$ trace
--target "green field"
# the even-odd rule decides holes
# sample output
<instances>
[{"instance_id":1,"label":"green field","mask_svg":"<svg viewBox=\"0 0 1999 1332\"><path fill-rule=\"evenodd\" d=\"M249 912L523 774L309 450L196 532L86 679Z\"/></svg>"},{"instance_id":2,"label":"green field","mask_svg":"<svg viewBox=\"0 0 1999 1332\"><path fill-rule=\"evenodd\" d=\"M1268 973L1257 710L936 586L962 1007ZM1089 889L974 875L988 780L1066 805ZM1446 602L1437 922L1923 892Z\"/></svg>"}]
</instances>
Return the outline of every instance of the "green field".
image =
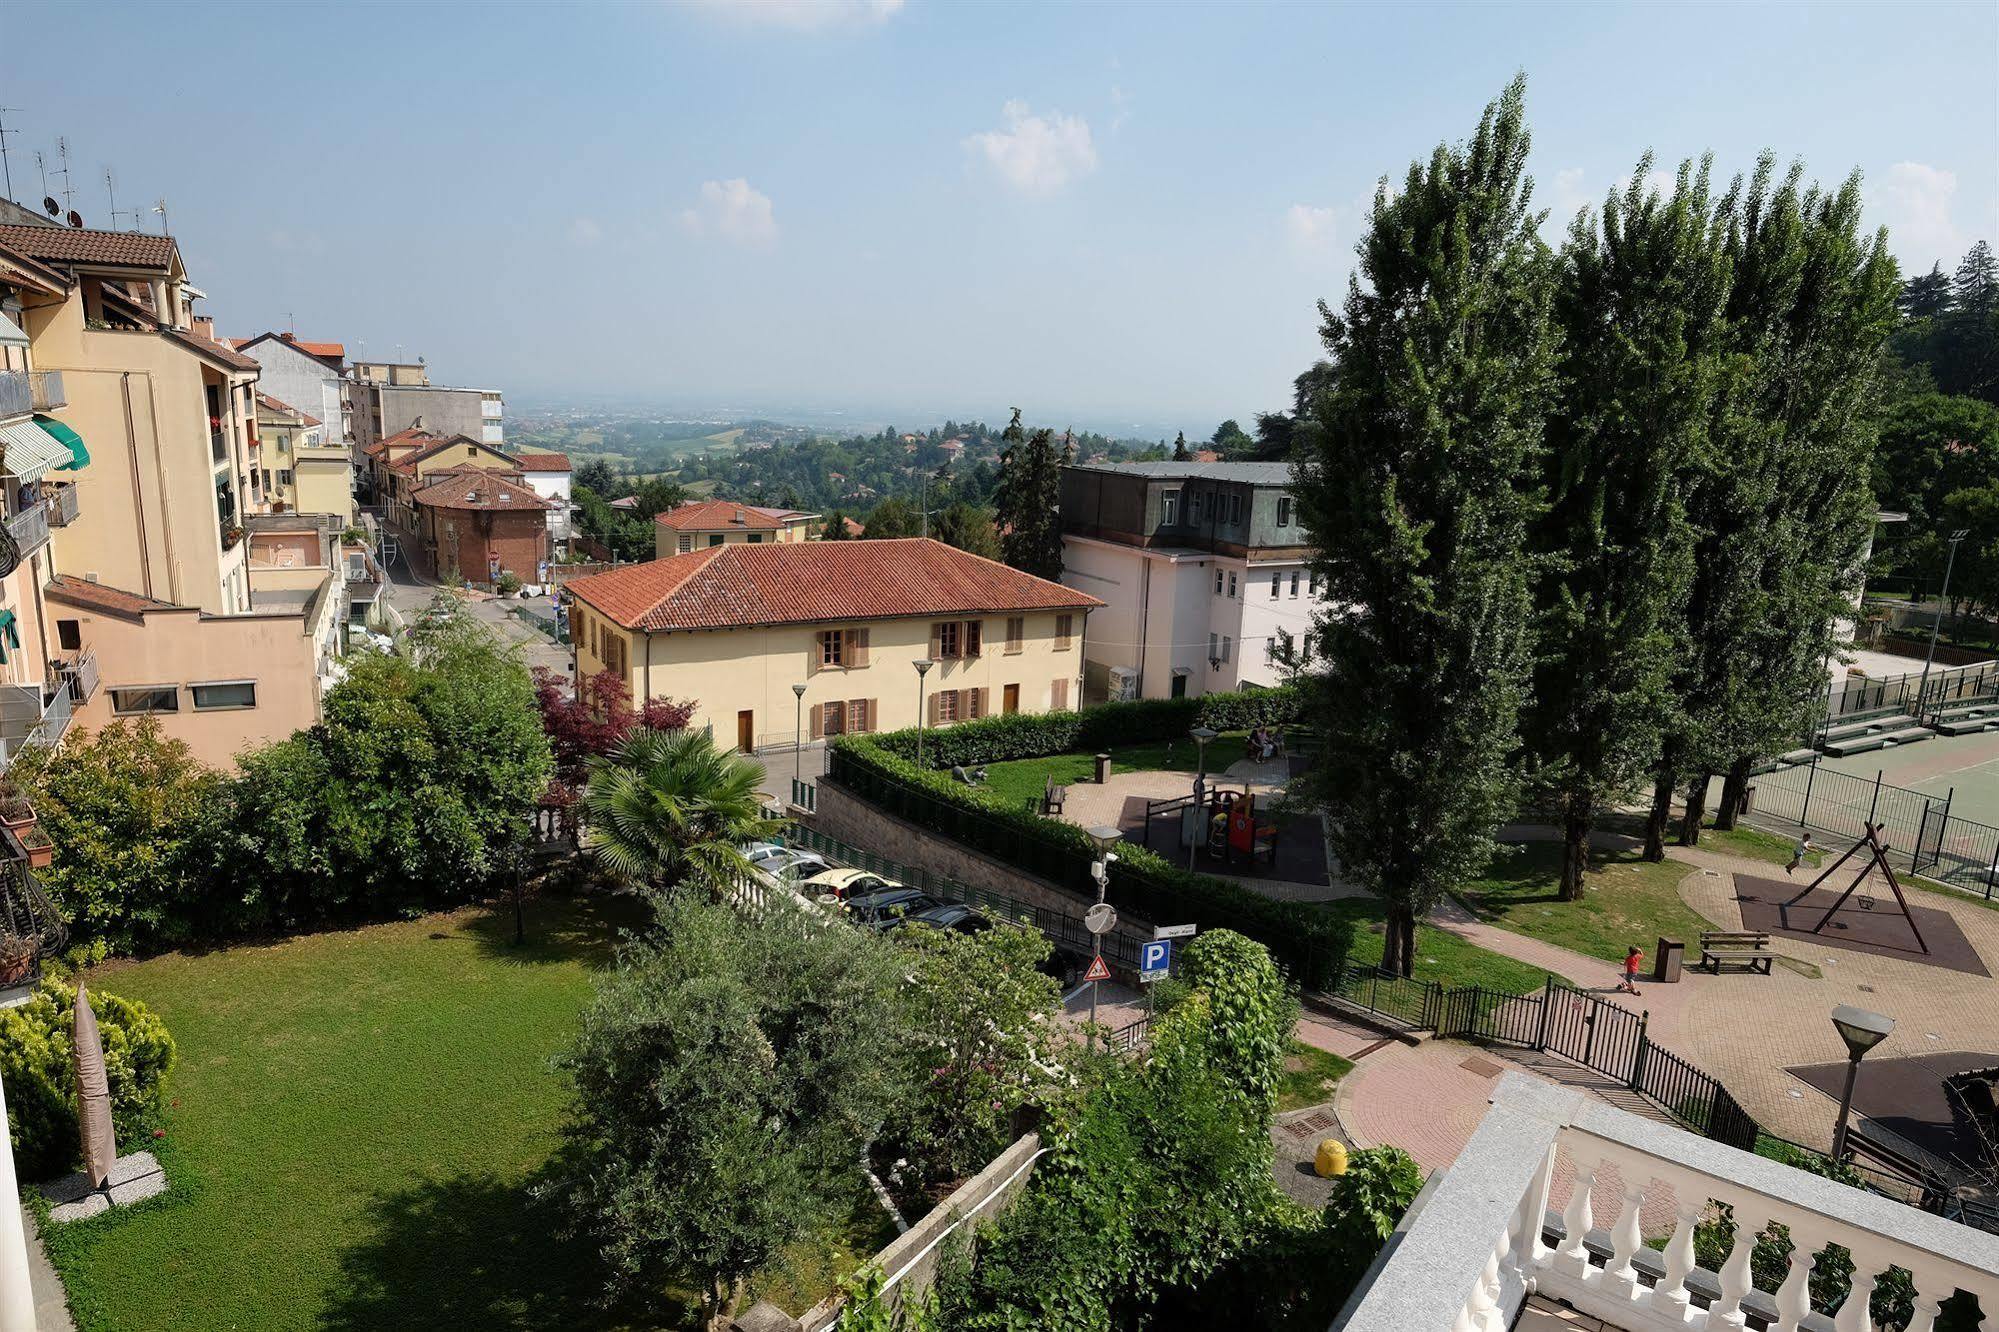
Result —
<instances>
[{"instance_id":1,"label":"green field","mask_svg":"<svg viewBox=\"0 0 1999 1332\"><path fill-rule=\"evenodd\" d=\"M80 1328L138 1332L225 1329L521 1329L662 1326L599 1308L601 1274L591 1245L561 1236L561 1215L533 1194L557 1147L566 1089L549 1062L568 1042L619 931L643 924L644 913L631 899L553 899L530 907L527 948L512 945L512 913L479 908L408 922L98 968L91 984L151 1004L167 1022L180 1047L161 1153L172 1181L168 1195L131 1210L47 1231ZM790 1277L776 1276L759 1285L798 1310L824 1292L848 1250L873 1251L886 1220L870 1200Z\"/></svg>"},{"instance_id":2,"label":"green field","mask_svg":"<svg viewBox=\"0 0 1999 1332\"><path fill-rule=\"evenodd\" d=\"M1293 1039L1290 1057L1278 1084L1277 1112L1281 1113L1331 1101L1337 1082L1353 1069L1352 1062L1335 1054L1306 1045Z\"/></svg>"},{"instance_id":3,"label":"green field","mask_svg":"<svg viewBox=\"0 0 1999 1332\"><path fill-rule=\"evenodd\" d=\"M987 764L988 788L1014 804L1042 796L1049 779L1058 785L1085 783L1094 779L1094 755L1075 753ZM1110 748L1112 774L1148 771L1175 771L1193 774L1197 769L1197 746L1188 738ZM1209 773L1224 769L1241 756L1248 731L1225 732L1208 745Z\"/></svg>"},{"instance_id":4,"label":"green field","mask_svg":"<svg viewBox=\"0 0 1999 1332\"><path fill-rule=\"evenodd\" d=\"M1694 944L1701 931L1716 927L1681 900L1676 887L1695 868L1671 857L1660 863L1643 862L1635 851L1596 852L1581 900L1561 901L1559 891L1562 844L1548 840L1506 846L1481 878L1464 885L1461 895L1482 918L1500 927L1619 965L1634 944L1649 954L1661 935Z\"/></svg>"},{"instance_id":5,"label":"green field","mask_svg":"<svg viewBox=\"0 0 1999 1332\"><path fill-rule=\"evenodd\" d=\"M1549 977L1545 970L1475 945L1446 930L1419 921L1416 932L1416 959L1413 970L1415 980L1435 981L1447 987L1475 985L1516 995L1540 989ZM1381 926L1386 914L1382 902L1373 898L1350 898L1318 905L1320 910L1353 923L1354 945L1348 959L1355 964L1378 964L1382 955Z\"/></svg>"}]
</instances>

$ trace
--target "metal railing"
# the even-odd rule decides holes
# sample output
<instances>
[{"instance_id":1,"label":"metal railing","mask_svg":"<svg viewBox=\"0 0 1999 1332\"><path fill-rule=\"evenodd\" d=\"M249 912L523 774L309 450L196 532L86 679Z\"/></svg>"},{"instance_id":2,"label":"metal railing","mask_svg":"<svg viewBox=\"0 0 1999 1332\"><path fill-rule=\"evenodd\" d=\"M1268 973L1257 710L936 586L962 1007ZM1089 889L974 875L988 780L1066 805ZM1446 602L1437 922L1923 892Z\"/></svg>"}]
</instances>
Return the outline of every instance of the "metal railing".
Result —
<instances>
[{"instance_id":1,"label":"metal railing","mask_svg":"<svg viewBox=\"0 0 1999 1332\"><path fill-rule=\"evenodd\" d=\"M22 370L0 370L0 419L23 416L33 410L33 396L30 380L30 372Z\"/></svg>"},{"instance_id":2,"label":"metal railing","mask_svg":"<svg viewBox=\"0 0 1999 1332\"><path fill-rule=\"evenodd\" d=\"M45 505L37 502L6 519L6 527L19 549L20 555L24 559L48 543L50 536L49 516Z\"/></svg>"},{"instance_id":3,"label":"metal railing","mask_svg":"<svg viewBox=\"0 0 1999 1332\"><path fill-rule=\"evenodd\" d=\"M38 411L54 410L66 406L67 400L62 371L30 371L29 375L32 409Z\"/></svg>"},{"instance_id":4,"label":"metal railing","mask_svg":"<svg viewBox=\"0 0 1999 1332\"><path fill-rule=\"evenodd\" d=\"M65 527L76 521L79 516L78 490L75 484L70 482L46 484L43 504L49 525L53 527Z\"/></svg>"},{"instance_id":5,"label":"metal railing","mask_svg":"<svg viewBox=\"0 0 1999 1332\"><path fill-rule=\"evenodd\" d=\"M809 813L816 813L816 785L794 778L791 782L790 804Z\"/></svg>"},{"instance_id":6,"label":"metal railing","mask_svg":"<svg viewBox=\"0 0 1999 1332\"><path fill-rule=\"evenodd\" d=\"M1817 762L1770 769L1753 778L1754 798L1744 817L1752 824L1787 832L1804 827L1850 841L1861 837L1869 823L1882 827L1891 862L1940 883L1992 900L1999 892L1999 828L1952 813L1953 792L1940 796L1887 783L1880 769L1873 780L1827 767Z\"/></svg>"},{"instance_id":7,"label":"metal railing","mask_svg":"<svg viewBox=\"0 0 1999 1332\"><path fill-rule=\"evenodd\" d=\"M92 651L80 648L54 663L57 675L67 683L72 701L77 704L87 703L97 690L100 682L99 666Z\"/></svg>"}]
</instances>

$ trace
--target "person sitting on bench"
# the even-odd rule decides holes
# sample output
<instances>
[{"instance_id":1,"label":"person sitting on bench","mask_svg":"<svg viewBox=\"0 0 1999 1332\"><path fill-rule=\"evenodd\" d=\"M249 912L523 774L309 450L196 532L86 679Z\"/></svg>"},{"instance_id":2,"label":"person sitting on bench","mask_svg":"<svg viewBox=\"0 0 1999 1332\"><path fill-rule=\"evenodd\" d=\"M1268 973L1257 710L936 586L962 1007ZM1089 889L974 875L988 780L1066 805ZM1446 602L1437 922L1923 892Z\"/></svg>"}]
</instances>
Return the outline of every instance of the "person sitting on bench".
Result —
<instances>
[{"instance_id":1,"label":"person sitting on bench","mask_svg":"<svg viewBox=\"0 0 1999 1332\"><path fill-rule=\"evenodd\" d=\"M1249 755L1253 760L1261 762L1274 758L1277 752L1277 742L1267 726L1260 725L1250 734L1248 746Z\"/></svg>"}]
</instances>

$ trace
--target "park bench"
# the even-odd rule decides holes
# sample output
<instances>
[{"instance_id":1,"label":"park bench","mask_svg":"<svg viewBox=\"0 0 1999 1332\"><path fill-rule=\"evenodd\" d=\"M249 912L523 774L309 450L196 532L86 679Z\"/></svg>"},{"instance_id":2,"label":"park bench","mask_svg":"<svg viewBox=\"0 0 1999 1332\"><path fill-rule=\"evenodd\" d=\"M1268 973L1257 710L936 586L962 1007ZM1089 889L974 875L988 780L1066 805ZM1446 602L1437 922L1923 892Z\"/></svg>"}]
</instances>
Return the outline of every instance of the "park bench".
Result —
<instances>
[{"instance_id":1,"label":"park bench","mask_svg":"<svg viewBox=\"0 0 1999 1332\"><path fill-rule=\"evenodd\" d=\"M1044 815L1058 815L1063 812L1066 801L1067 786L1053 784L1052 777L1047 780L1041 803L1042 807L1040 812Z\"/></svg>"},{"instance_id":2,"label":"park bench","mask_svg":"<svg viewBox=\"0 0 1999 1332\"><path fill-rule=\"evenodd\" d=\"M1752 971L1770 975L1775 954L1769 948L1769 933L1760 931L1741 931L1737 932L1703 932L1700 937L1701 949L1701 965L1717 976L1724 962L1741 963Z\"/></svg>"}]
</instances>

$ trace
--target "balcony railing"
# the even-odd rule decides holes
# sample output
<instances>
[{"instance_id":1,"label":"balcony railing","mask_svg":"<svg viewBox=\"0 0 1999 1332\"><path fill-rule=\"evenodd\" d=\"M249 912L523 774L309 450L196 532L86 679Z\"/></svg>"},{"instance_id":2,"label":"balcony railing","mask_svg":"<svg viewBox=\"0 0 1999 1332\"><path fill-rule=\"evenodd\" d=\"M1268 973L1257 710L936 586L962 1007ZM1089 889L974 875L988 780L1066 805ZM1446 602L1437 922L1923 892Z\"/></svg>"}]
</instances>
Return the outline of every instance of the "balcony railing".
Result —
<instances>
[{"instance_id":1,"label":"balcony railing","mask_svg":"<svg viewBox=\"0 0 1999 1332\"><path fill-rule=\"evenodd\" d=\"M218 465L226 463L229 459L229 454L226 437L222 430L217 428L211 430L211 455L213 463Z\"/></svg>"},{"instance_id":2,"label":"balcony railing","mask_svg":"<svg viewBox=\"0 0 1999 1332\"><path fill-rule=\"evenodd\" d=\"M61 408L68 405L62 371L29 371L33 411L46 411Z\"/></svg>"},{"instance_id":3,"label":"balcony railing","mask_svg":"<svg viewBox=\"0 0 1999 1332\"><path fill-rule=\"evenodd\" d=\"M22 511L7 518L5 526L19 548L21 558L25 559L48 543L50 536L50 528L48 511L45 503L37 502Z\"/></svg>"},{"instance_id":4,"label":"balcony railing","mask_svg":"<svg viewBox=\"0 0 1999 1332\"><path fill-rule=\"evenodd\" d=\"M87 649L79 649L52 664L58 679L66 683L73 703L79 705L87 703L97 690L100 682L99 668L93 652Z\"/></svg>"},{"instance_id":5,"label":"balcony railing","mask_svg":"<svg viewBox=\"0 0 1999 1332\"><path fill-rule=\"evenodd\" d=\"M1613 1108L1590 1093L1510 1073L1496 1086L1491 1108L1459 1157L1416 1204L1336 1326L1355 1332L1500 1332L1512 1326L1530 1291L1625 1332L1766 1327L1783 1332L1822 1326L1825 1314L1841 1332L1868 1328L1867 1304L1884 1275L1911 1293L1910 1332L1931 1332L1941 1303L1964 1290L1988 1313L1999 1310L1999 1236ZM1851 1290L1830 1309L1813 1309L1811 1277L1822 1249L1841 1245L1852 1259ZM1735 1239L1716 1272L1696 1266L1696 1226L1717 1216L1714 1203L1731 1208ZM1787 1226L1793 1245L1775 1290L1759 1289L1751 1256L1772 1224ZM1669 1237L1660 1249L1646 1244L1646 1230Z\"/></svg>"},{"instance_id":6,"label":"balcony railing","mask_svg":"<svg viewBox=\"0 0 1999 1332\"><path fill-rule=\"evenodd\" d=\"M74 483L62 482L45 485L44 505L50 527L65 527L76 521L79 516L78 492Z\"/></svg>"},{"instance_id":7,"label":"balcony railing","mask_svg":"<svg viewBox=\"0 0 1999 1332\"><path fill-rule=\"evenodd\" d=\"M34 408L30 372L19 370L0 370L0 420L27 415Z\"/></svg>"},{"instance_id":8,"label":"balcony railing","mask_svg":"<svg viewBox=\"0 0 1999 1332\"><path fill-rule=\"evenodd\" d=\"M0 685L0 766L10 765L24 749L32 747L52 748L60 742L71 721L73 708L70 690L60 685L47 691L39 684Z\"/></svg>"}]
</instances>

